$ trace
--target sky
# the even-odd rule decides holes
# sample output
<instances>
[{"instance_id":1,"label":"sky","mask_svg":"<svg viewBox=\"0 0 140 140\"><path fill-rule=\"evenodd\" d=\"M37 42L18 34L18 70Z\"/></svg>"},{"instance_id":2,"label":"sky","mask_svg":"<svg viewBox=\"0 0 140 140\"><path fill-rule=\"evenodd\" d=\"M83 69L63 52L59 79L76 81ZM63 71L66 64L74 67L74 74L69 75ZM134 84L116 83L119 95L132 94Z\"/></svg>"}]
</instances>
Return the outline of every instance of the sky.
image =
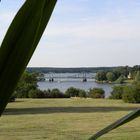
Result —
<instances>
[{"instance_id":1,"label":"sky","mask_svg":"<svg viewBox=\"0 0 140 140\"><path fill-rule=\"evenodd\" d=\"M140 64L140 24L140 0L58 0L49 23L35 52L28 66L33 67L88 67L111 66L122 66L127 65L132 66ZM24 0L3 0L0 4L0 44L10 24L16 13L21 6L24 2Z\"/></svg>"}]
</instances>

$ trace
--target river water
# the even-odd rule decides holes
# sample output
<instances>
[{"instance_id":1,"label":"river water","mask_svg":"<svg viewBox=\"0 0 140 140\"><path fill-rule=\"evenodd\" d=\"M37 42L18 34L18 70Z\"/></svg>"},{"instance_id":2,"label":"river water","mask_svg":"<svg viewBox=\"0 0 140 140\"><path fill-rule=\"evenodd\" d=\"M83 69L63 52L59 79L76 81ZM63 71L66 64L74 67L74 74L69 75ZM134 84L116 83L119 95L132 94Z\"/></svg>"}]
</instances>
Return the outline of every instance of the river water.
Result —
<instances>
[{"instance_id":1,"label":"river water","mask_svg":"<svg viewBox=\"0 0 140 140\"><path fill-rule=\"evenodd\" d=\"M52 74L45 74L45 81L42 81L38 82L39 89L44 90L57 88L63 92L65 92L69 87L73 87L83 89L87 91L91 88L95 88L95 87L104 89L105 93L106 98L107 97L109 96L111 91L112 91L112 85L108 84L99 84L95 82L95 73L85 73L87 74L83 73L60 73L54 74L50 73ZM50 80L52 77L54 81L53 82L49 82L49 78ZM85 82L83 82L84 77L85 78L85 76L87 81Z\"/></svg>"}]
</instances>

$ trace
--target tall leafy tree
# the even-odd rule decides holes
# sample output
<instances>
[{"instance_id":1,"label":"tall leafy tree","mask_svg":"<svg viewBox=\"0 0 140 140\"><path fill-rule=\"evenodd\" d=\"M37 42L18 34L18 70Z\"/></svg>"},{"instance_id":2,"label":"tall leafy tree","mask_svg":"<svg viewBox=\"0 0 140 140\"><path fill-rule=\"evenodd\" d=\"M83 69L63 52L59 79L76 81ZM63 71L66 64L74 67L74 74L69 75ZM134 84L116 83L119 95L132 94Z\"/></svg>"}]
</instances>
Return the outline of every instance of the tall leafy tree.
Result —
<instances>
[{"instance_id":1,"label":"tall leafy tree","mask_svg":"<svg viewBox=\"0 0 140 140\"><path fill-rule=\"evenodd\" d=\"M96 73L96 77L95 77L97 81L106 81L107 80L106 77L106 72L102 71L100 71Z\"/></svg>"},{"instance_id":2,"label":"tall leafy tree","mask_svg":"<svg viewBox=\"0 0 140 140\"><path fill-rule=\"evenodd\" d=\"M23 98L27 98L30 91L32 90L37 91L38 90L37 87L38 87L37 84L37 75L33 73L24 72L18 83L18 84L14 92L14 96L17 97Z\"/></svg>"},{"instance_id":3,"label":"tall leafy tree","mask_svg":"<svg viewBox=\"0 0 140 140\"><path fill-rule=\"evenodd\" d=\"M113 72L109 72L106 74L107 80L111 82L115 80L115 74Z\"/></svg>"}]
</instances>

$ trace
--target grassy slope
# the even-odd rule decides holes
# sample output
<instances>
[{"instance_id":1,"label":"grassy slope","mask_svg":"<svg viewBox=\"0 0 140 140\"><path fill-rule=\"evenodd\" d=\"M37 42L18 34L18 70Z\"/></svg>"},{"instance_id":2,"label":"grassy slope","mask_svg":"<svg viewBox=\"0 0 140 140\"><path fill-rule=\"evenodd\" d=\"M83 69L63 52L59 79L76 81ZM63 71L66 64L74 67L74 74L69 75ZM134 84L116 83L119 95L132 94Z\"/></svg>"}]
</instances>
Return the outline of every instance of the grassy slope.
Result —
<instances>
[{"instance_id":1,"label":"grassy slope","mask_svg":"<svg viewBox=\"0 0 140 140\"><path fill-rule=\"evenodd\" d=\"M0 140L86 140L94 133L103 128L107 125L126 114L135 108L140 107L140 105L123 103L122 101L118 101L105 99L105 100L101 99L97 100L91 99L24 99L18 100L14 103L9 103L4 115L0 118ZM140 118L137 119L125 125L120 127L99 139L102 140L111 140L109 139L118 140L140 140Z\"/></svg>"}]
</instances>

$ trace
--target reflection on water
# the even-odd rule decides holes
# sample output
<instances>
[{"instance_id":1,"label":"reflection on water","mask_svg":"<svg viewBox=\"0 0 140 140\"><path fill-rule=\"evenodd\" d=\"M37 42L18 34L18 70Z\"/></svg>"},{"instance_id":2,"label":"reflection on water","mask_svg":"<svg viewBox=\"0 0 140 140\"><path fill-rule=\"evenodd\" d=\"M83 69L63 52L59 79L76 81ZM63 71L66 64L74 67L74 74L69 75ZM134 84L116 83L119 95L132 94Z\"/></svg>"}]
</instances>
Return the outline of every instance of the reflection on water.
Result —
<instances>
[{"instance_id":1,"label":"reflection on water","mask_svg":"<svg viewBox=\"0 0 140 140\"><path fill-rule=\"evenodd\" d=\"M46 74L45 75L45 79L47 80L39 82L38 81L38 85L41 90L45 90L50 89L57 88L63 92L65 92L69 87L73 87L83 89L87 91L91 88L97 87L98 88L103 88L105 90L105 94L107 98L109 96L111 91L112 91L112 85L108 84L100 84L96 83L94 77L95 79L95 74L89 74L91 73L86 74L87 82L83 82L83 78L85 78L85 73L84 75L80 73L62 73L60 74L56 74L54 75L53 73L54 82L49 82L49 78L51 77L52 79L52 75Z\"/></svg>"}]
</instances>

